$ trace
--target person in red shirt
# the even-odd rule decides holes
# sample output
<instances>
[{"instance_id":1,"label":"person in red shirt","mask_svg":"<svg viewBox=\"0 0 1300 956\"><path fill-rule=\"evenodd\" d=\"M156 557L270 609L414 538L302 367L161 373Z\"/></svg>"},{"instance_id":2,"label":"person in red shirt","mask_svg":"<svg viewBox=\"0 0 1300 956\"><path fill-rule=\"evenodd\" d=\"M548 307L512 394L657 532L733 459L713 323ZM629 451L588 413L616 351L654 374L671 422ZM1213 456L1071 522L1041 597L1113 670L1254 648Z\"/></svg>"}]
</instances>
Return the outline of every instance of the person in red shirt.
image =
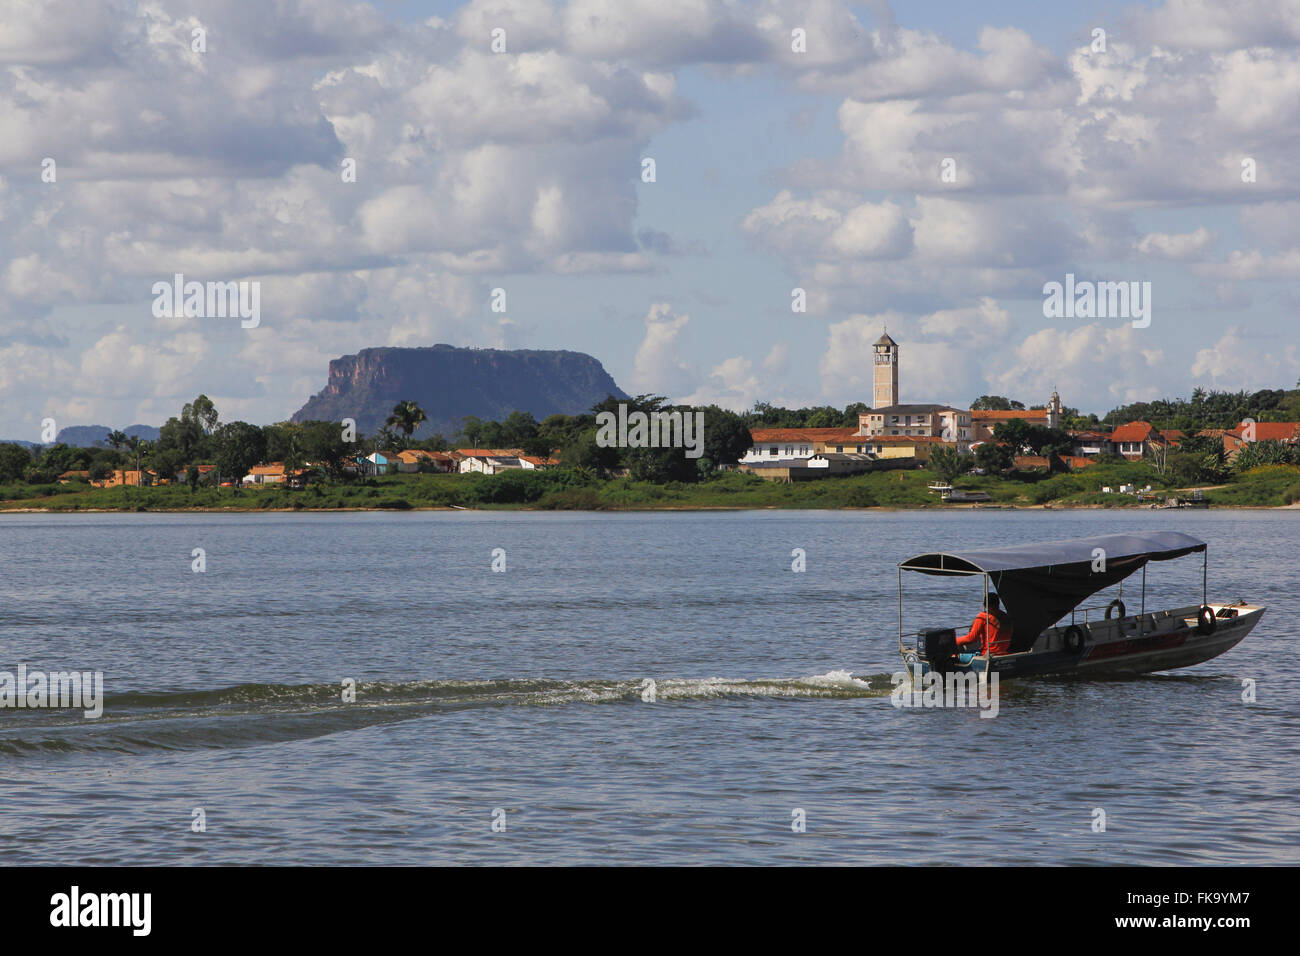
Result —
<instances>
[{"instance_id":1,"label":"person in red shirt","mask_svg":"<svg viewBox=\"0 0 1300 956\"><path fill-rule=\"evenodd\" d=\"M991 647L991 652L994 656L1009 653L1012 634L1012 629L1009 618L1001 609L998 596L990 591L986 598L985 609L977 615L968 633L957 638L956 642L960 652L974 652L982 654Z\"/></svg>"}]
</instances>

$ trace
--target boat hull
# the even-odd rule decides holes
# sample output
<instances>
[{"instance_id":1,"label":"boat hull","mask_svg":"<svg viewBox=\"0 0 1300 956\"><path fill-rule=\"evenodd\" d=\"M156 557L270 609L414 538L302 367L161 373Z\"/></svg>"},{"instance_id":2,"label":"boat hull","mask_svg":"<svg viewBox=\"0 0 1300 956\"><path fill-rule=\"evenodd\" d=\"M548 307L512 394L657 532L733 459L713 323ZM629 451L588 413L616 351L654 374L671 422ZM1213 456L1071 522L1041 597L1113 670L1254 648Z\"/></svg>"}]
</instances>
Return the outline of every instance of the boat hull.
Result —
<instances>
[{"instance_id":1,"label":"boat hull","mask_svg":"<svg viewBox=\"0 0 1300 956\"><path fill-rule=\"evenodd\" d=\"M1072 645L1067 634L1070 625L1053 627L1038 637L1030 651L994 656L991 669L999 675L999 680L1041 677L1104 678L1130 676L1197 665L1221 655L1243 640L1260 620L1266 608L1241 604L1209 605L1217 613L1225 607L1236 613L1231 619L1219 619L1212 633L1204 633L1197 627L1198 606L1077 625L1084 635L1082 646ZM903 659L913 673L925 674L932 669L949 672L981 674L989 668L988 659L979 655L966 662L945 661L932 668L930 662L918 658L915 649L904 649Z\"/></svg>"}]
</instances>

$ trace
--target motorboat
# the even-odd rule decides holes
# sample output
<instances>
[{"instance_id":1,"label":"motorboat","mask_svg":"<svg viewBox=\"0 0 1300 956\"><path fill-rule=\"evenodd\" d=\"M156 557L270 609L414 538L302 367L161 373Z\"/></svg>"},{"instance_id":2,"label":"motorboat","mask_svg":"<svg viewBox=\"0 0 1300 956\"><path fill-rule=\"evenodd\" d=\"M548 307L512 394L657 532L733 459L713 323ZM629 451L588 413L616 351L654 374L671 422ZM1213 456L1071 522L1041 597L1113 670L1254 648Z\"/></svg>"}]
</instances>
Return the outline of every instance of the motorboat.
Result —
<instances>
[{"instance_id":1,"label":"motorboat","mask_svg":"<svg viewBox=\"0 0 1300 956\"><path fill-rule=\"evenodd\" d=\"M942 500L947 503L980 503L992 501L992 496L985 492L967 491L959 489L950 489L942 494Z\"/></svg>"},{"instance_id":2,"label":"motorboat","mask_svg":"<svg viewBox=\"0 0 1300 956\"><path fill-rule=\"evenodd\" d=\"M1238 644L1258 623L1267 608L1241 600L1230 602L1208 600L1208 544L1182 532L1162 531L1103 535L1077 539L983 549L928 552L899 563L899 650L909 671L919 677L930 671L996 674L1002 679L1051 676L1104 677L1132 675L1192 666L1217 657ZM954 628L931 628L904 633L903 572L940 576L982 576L984 595L995 589L1010 621L1012 636L1008 654L959 653ZM1149 562L1175 559L1199 553L1203 556L1201 600L1166 609L1146 609L1146 573ZM1143 580L1136 613L1131 613L1123 598L1123 581L1140 570ZM1084 603L1118 584L1119 596L1106 603L1088 606Z\"/></svg>"}]
</instances>

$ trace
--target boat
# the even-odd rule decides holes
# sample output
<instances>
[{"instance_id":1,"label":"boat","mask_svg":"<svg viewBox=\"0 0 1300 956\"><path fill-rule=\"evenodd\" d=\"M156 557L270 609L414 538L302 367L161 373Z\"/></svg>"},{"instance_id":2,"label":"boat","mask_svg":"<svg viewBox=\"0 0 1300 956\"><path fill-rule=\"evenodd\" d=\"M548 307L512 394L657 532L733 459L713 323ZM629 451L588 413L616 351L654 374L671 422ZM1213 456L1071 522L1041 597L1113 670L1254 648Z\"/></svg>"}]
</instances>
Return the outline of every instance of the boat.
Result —
<instances>
[{"instance_id":1,"label":"boat","mask_svg":"<svg viewBox=\"0 0 1300 956\"><path fill-rule=\"evenodd\" d=\"M952 485L945 481L938 481L930 483L927 487L928 491L935 493L945 494L953 490Z\"/></svg>"},{"instance_id":2,"label":"boat","mask_svg":"<svg viewBox=\"0 0 1300 956\"><path fill-rule=\"evenodd\" d=\"M942 500L947 503L978 503L987 502L992 500L991 495L985 492L973 491L966 491L959 489L950 489L942 494Z\"/></svg>"},{"instance_id":3,"label":"boat","mask_svg":"<svg viewBox=\"0 0 1300 956\"><path fill-rule=\"evenodd\" d=\"M930 552L910 558L898 564L899 610L899 650L910 673L919 677L930 671L999 675L999 680L1040 677L1106 677L1127 676L1191 666L1213 659L1234 647L1256 626L1267 608L1240 600L1229 603L1208 600L1208 546L1204 541L1179 531L1127 533L984 549ZM931 628L904 633L903 571L936 576L982 576L985 596L995 588L1013 630L1007 654L957 654L955 628ZM1148 563L1175 559L1198 553L1203 555L1201 601L1154 611L1146 609L1146 575ZM1137 612L1130 614L1123 598L1123 582L1140 569L1143 577ZM1119 596L1108 602L1085 606L1085 602L1118 584Z\"/></svg>"}]
</instances>

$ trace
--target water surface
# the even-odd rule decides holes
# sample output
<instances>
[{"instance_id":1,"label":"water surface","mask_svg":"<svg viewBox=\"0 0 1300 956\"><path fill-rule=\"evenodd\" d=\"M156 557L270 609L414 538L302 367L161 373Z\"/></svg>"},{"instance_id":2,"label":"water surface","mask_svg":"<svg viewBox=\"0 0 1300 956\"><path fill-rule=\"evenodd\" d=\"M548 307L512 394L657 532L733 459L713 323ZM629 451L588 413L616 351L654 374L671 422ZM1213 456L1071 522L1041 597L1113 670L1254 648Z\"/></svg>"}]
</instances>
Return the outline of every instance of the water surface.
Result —
<instances>
[{"instance_id":1,"label":"water surface","mask_svg":"<svg viewBox=\"0 0 1300 956\"><path fill-rule=\"evenodd\" d=\"M579 514L524 513L4 515L0 519L0 669L103 670L107 703L98 721L63 711L0 710L0 852L9 863L221 864L924 863L1300 863L1295 625L1300 612L1300 512L804 512ZM1211 598L1260 600L1271 608L1250 638L1223 657L1193 668L1132 681L1007 684L995 720L972 710L896 710L887 695L897 656L896 562L919 551L1137 530L1181 529L1210 541ZM906 626L966 625L975 609L977 586L917 577L907 583ZM1197 557L1150 566L1147 608L1199 601L1202 565ZM1257 703L1242 703L1242 679L1256 680ZM805 550L807 571L792 573L792 549ZM205 549L207 572L191 571L193 549ZM195 807L206 814L207 832L190 831ZM340 700L347 679L358 682L357 702ZM491 571L495 548L505 549L505 572ZM1106 811L1106 832L1092 832L1095 809ZM793 811L804 812L807 832L792 832ZM495 810L504 811L505 832L492 830Z\"/></svg>"}]
</instances>

